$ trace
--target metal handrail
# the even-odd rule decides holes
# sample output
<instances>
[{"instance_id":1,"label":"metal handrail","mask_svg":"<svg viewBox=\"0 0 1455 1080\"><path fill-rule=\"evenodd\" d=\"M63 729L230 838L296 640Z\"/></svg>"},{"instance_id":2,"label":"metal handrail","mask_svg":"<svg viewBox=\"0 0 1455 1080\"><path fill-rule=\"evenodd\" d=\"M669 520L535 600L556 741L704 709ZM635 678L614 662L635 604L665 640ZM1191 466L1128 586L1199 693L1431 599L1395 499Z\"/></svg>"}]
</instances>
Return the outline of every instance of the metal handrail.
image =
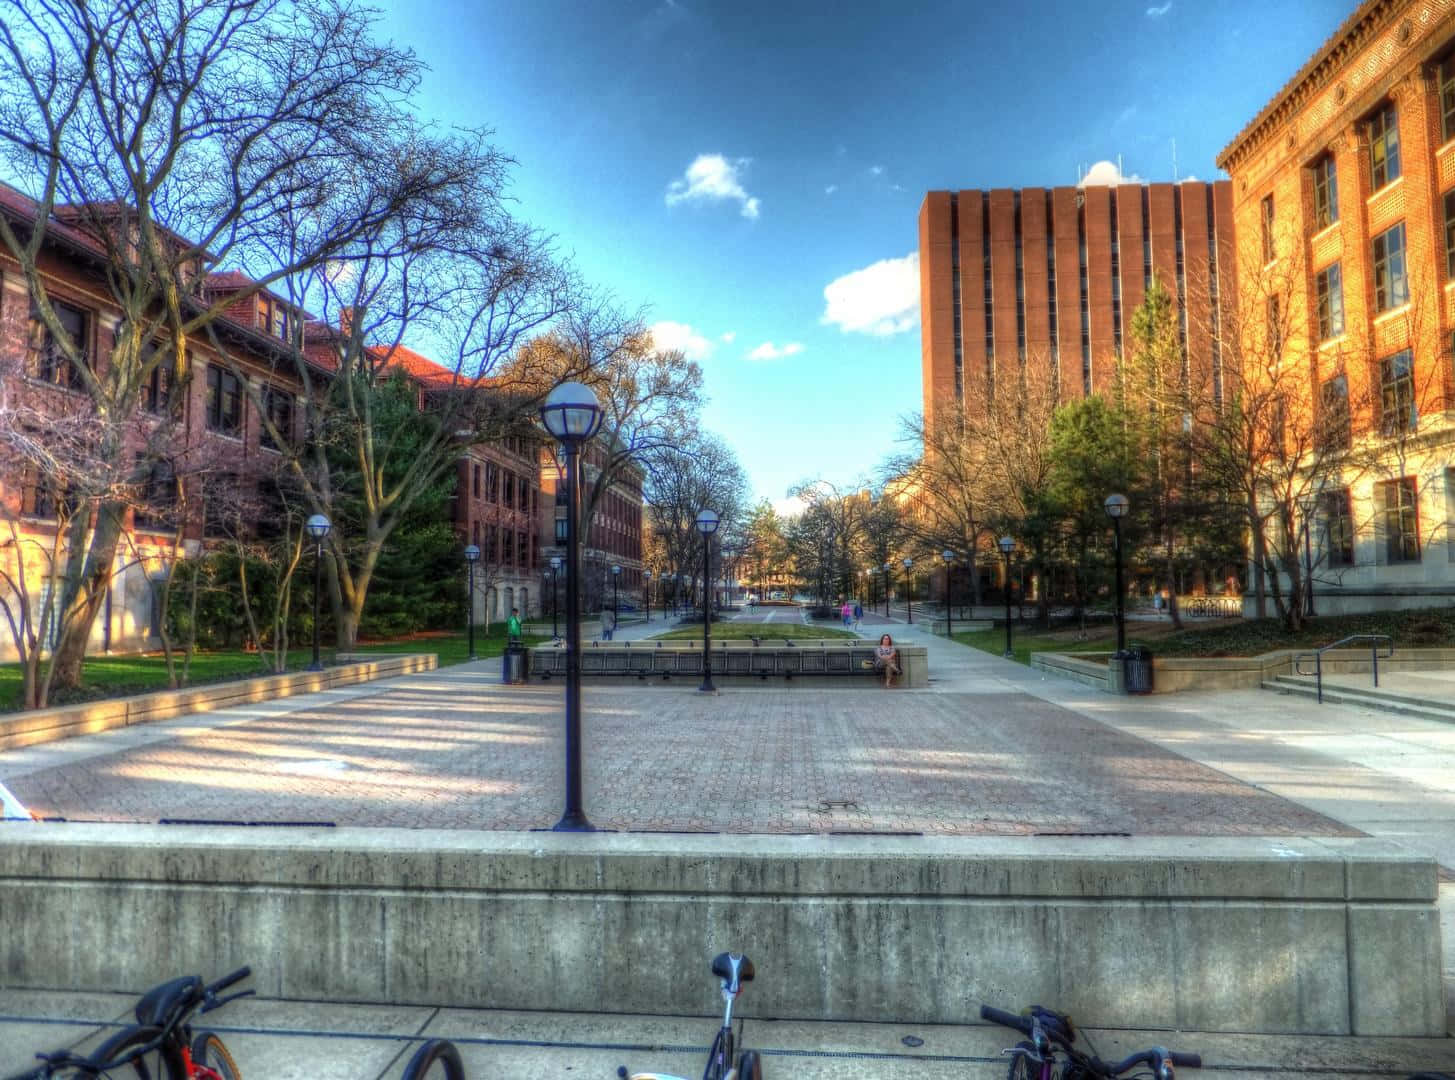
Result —
<instances>
[{"instance_id":1,"label":"metal handrail","mask_svg":"<svg viewBox=\"0 0 1455 1080\"><path fill-rule=\"evenodd\" d=\"M1320 648L1313 652L1296 654L1293 661L1295 674L1303 676L1314 675L1316 679L1317 701L1322 704L1322 653L1356 642L1370 642L1373 682L1374 687L1378 688L1378 661L1381 657L1379 650L1381 643L1389 650L1383 654L1383 658L1389 659L1393 653L1392 636L1384 634L1355 634ZM1308 671L1303 668L1303 661L1311 657L1315 660L1315 671Z\"/></svg>"}]
</instances>

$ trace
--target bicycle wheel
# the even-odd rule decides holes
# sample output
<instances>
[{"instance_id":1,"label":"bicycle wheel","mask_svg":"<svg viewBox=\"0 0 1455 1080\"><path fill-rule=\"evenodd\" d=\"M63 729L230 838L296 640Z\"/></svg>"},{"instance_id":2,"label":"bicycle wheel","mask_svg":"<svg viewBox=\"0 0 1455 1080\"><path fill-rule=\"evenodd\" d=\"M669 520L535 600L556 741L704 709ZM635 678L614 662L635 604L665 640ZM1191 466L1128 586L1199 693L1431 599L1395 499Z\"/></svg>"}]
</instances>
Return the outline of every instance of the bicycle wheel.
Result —
<instances>
[{"instance_id":1,"label":"bicycle wheel","mask_svg":"<svg viewBox=\"0 0 1455 1080\"><path fill-rule=\"evenodd\" d=\"M124 1057L128 1051L154 1042L161 1034L161 1028L149 1026L135 1026L124 1029L103 1042L91 1056L93 1061L102 1067L97 1075L112 1080L187 1080L186 1069L175 1047L164 1044L114 1067L105 1068L108 1063Z\"/></svg>"},{"instance_id":2,"label":"bicycle wheel","mask_svg":"<svg viewBox=\"0 0 1455 1080\"><path fill-rule=\"evenodd\" d=\"M410 1060L403 1074L402 1080L464 1080L465 1074L460 1054L452 1043L443 1039L433 1039L422 1044Z\"/></svg>"},{"instance_id":3,"label":"bicycle wheel","mask_svg":"<svg viewBox=\"0 0 1455 1080\"><path fill-rule=\"evenodd\" d=\"M1040 1074L1040 1069L1026 1054L1016 1053L1012 1058L1009 1066L1007 1080L1039 1080ZM1021 1042L1017 1044L1017 1049L1022 1049L1034 1052L1034 1045L1028 1042Z\"/></svg>"},{"instance_id":4,"label":"bicycle wheel","mask_svg":"<svg viewBox=\"0 0 1455 1080\"><path fill-rule=\"evenodd\" d=\"M758 1052L749 1050L742 1053L739 1059L737 1070L738 1080L762 1080L762 1070L760 1057Z\"/></svg>"},{"instance_id":5,"label":"bicycle wheel","mask_svg":"<svg viewBox=\"0 0 1455 1080\"><path fill-rule=\"evenodd\" d=\"M220 1080L241 1080L242 1075L219 1036L211 1031L203 1031L196 1035L191 1046L191 1055L194 1066L199 1065L216 1072Z\"/></svg>"}]
</instances>

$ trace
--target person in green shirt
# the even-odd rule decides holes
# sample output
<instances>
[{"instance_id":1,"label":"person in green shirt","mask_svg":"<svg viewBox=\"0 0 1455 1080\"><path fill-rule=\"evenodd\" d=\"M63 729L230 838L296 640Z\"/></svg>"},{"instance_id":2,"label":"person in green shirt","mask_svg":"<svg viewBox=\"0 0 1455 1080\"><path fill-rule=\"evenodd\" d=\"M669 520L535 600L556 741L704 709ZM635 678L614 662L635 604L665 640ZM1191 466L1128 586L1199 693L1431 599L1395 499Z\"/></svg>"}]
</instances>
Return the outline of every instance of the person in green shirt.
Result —
<instances>
[{"instance_id":1,"label":"person in green shirt","mask_svg":"<svg viewBox=\"0 0 1455 1080\"><path fill-rule=\"evenodd\" d=\"M522 637L522 626L517 608L512 608L511 613L506 625L508 643L513 644L519 643Z\"/></svg>"}]
</instances>

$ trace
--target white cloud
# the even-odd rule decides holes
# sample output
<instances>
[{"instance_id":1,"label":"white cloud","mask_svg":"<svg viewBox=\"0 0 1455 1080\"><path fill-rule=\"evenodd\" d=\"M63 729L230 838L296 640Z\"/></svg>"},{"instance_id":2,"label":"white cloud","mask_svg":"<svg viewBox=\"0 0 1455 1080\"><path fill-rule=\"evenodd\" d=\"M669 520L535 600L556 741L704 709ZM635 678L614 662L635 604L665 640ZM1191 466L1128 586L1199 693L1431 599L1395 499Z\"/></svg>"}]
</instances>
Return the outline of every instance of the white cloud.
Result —
<instances>
[{"instance_id":1,"label":"white cloud","mask_svg":"<svg viewBox=\"0 0 1455 1080\"><path fill-rule=\"evenodd\" d=\"M885 259L832 281L824 289L826 308L821 322L838 326L843 331L886 336L910 330L918 324L920 278L918 252L899 258Z\"/></svg>"},{"instance_id":2,"label":"white cloud","mask_svg":"<svg viewBox=\"0 0 1455 1080\"><path fill-rule=\"evenodd\" d=\"M729 331L721 335L721 339L724 343L731 344L737 336L735 331Z\"/></svg>"},{"instance_id":3,"label":"white cloud","mask_svg":"<svg viewBox=\"0 0 1455 1080\"><path fill-rule=\"evenodd\" d=\"M1160 6L1148 7L1146 11L1147 16L1151 18L1159 18L1169 13L1173 5L1172 0L1168 0Z\"/></svg>"},{"instance_id":4,"label":"white cloud","mask_svg":"<svg viewBox=\"0 0 1455 1080\"><path fill-rule=\"evenodd\" d=\"M773 510L781 517L795 517L801 514L807 507L807 501L800 496L788 496L783 498L772 501Z\"/></svg>"},{"instance_id":5,"label":"white cloud","mask_svg":"<svg viewBox=\"0 0 1455 1080\"><path fill-rule=\"evenodd\" d=\"M760 199L748 194L742 184L742 175L751 161L745 157L731 161L720 154L699 154L689 166L682 177L669 183L665 198L667 205L672 206L682 202L702 202L735 201L739 204L741 216L751 219L758 219L760 211Z\"/></svg>"},{"instance_id":6,"label":"white cloud","mask_svg":"<svg viewBox=\"0 0 1455 1080\"><path fill-rule=\"evenodd\" d=\"M1115 186L1121 184L1139 184L1144 182L1142 178L1135 174L1123 174L1116 162L1103 160L1093 164L1080 181L1078 187L1099 186Z\"/></svg>"},{"instance_id":7,"label":"white cloud","mask_svg":"<svg viewBox=\"0 0 1455 1080\"><path fill-rule=\"evenodd\" d=\"M652 325L649 329L655 348L660 351L680 350L689 360L705 360L712 352L714 344L689 325L670 321L662 321Z\"/></svg>"},{"instance_id":8,"label":"white cloud","mask_svg":"<svg viewBox=\"0 0 1455 1080\"><path fill-rule=\"evenodd\" d=\"M1181 178L1176 182L1181 183L1196 183L1201 182L1193 175L1190 174Z\"/></svg>"},{"instance_id":9,"label":"white cloud","mask_svg":"<svg viewBox=\"0 0 1455 1080\"><path fill-rule=\"evenodd\" d=\"M749 359L762 361L775 360L795 355L804 351L804 345L796 342L787 343L780 347L769 341L754 348L748 355Z\"/></svg>"},{"instance_id":10,"label":"white cloud","mask_svg":"<svg viewBox=\"0 0 1455 1080\"><path fill-rule=\"evenodd\" d=\"M877 164L870 167L869 172L876 177L882 175L885 170L883 166Z\"/></svg>"},{"instance_id":11,"label":"white cloud","mask_svg":"<svg viewBox=\"0 0 1455 1080\"><path fill-rule=\"evenodd\" d=\"M838 184L831 184L825 187L824 192L825 195L833 195L838 189Z\"/></svg>"}]
</instances>

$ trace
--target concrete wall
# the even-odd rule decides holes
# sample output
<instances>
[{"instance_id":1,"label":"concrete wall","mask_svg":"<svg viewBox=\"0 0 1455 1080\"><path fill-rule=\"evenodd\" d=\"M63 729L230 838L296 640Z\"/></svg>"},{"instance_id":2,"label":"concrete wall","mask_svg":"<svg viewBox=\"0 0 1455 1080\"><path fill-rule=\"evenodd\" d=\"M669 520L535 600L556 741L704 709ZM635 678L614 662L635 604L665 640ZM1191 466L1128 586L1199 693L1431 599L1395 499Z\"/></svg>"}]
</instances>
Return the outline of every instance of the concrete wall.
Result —
<instances>
[{"instance_id":1,"label":"concrete wall","mask_svg":"<svg viewBox=\"0 0 1455 1080\"><path fill-rule=\"evenodd\" d=\"M1190 690L1255 689L1276 676L1293 674L1293 660L1301 650L1281 650L1253 657L1153 657L1154 693L1170 693ZM1116 693L1122 693L1121 664L1101 653L1079 654L1033 653L1031 667ZM1380 671L1405 671L1455 668L1455 649L1425 648L1399 648L1392 657L1379 659ZM1355 648L1331 651L1323 656L1324 674L1361 673L1371 671L1370 650ZM1311 659L1305 666L1312 671Z\"/></svg>"},{"instance_id":2,"label":"concrete wall","mask_svg":"<svg viewBox=\"0 0 1455 1080\"><path fill-rule=\"evenodd\" d=\"M251 963L260 993L285 998L657 1014L710 1009L716 995L705 964L716 950L746 950L759 971L742 1011L766 1017L957 1024L975 1017L978 1002L1055 1004L1086 1025L1215 1031L1439 1035L1444 1029L1435 864L1373 839L1173 838L762 836L758 837L75 825L12 825L0 850L1 962L8 986L133 992L181 972L217 973Z\"/></svg>"},{"instance_id":3,"label":"concrete wall","mask_svg":"<svg viewBox=\"0 0 1455 1080\"><path fill-rule=\"evenodd\" d=\"M136 724L154 722L192 713L205 712L401 675L436 668L435 654L413 655L402 654L352 659L317 672L301 672L247 679L238 679L188 688L22 712L0 717L0 751Z\"/></svg>"}]
</instances>

